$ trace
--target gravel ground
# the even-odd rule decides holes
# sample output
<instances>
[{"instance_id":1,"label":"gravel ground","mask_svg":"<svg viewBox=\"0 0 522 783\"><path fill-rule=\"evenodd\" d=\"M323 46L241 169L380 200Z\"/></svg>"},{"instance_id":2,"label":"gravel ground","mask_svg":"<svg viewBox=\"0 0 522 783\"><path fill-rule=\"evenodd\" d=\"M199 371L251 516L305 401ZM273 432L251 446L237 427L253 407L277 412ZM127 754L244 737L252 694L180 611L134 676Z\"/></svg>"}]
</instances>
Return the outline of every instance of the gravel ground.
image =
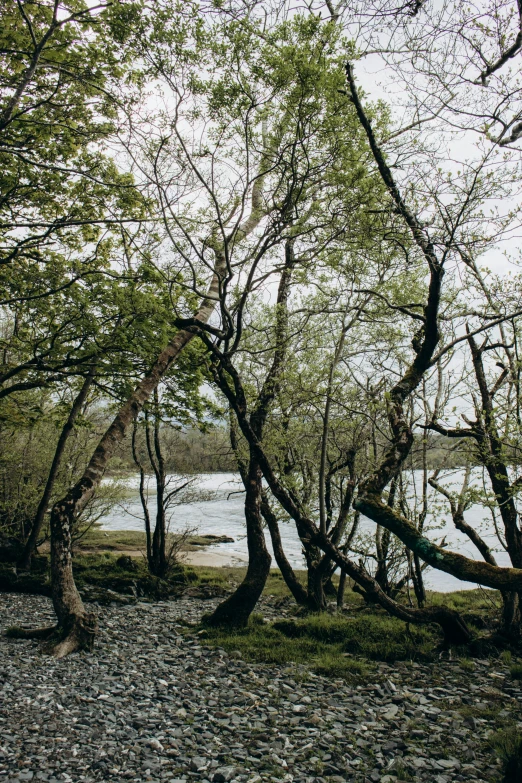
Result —
<instances>
[{"instance_id":1,"label":"gravel ground","mask_svg":"<svg viewBox=\"0 0 522 783\"><path fill-rule=\"evenodd\" d=\"M205 646L204 640L188 633L178 620L194 621L218 602L186 597L178 601L103 608L100 619L100 635L94 654L77 654L59 661L40 655L36 643L0 638L0 781L169 781L207 781L211 783L277 781L300 783L391 783L402 779L432 783L499 781L499 765L487 748L487 736L500 720L521 721L521 686L510 681L506 667L497 662L475 661L475 671L465 671L454 661L429 666L412 663L378 665L370 681L357 686L307 673L302 668L244 663L239 656ZM41 597L0 594L1 628L15 624L44 624L52 619L51 602ZM265 605L260 608L268 616L276 611Z\"/></svg>"}]
</instances>

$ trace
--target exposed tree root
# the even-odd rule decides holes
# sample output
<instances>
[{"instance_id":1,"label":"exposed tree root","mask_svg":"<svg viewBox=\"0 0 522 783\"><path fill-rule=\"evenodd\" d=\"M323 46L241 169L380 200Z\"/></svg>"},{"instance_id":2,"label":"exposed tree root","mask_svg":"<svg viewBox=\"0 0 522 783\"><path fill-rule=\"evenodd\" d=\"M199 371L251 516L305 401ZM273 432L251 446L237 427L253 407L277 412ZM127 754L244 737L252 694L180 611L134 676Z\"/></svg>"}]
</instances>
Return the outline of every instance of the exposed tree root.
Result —
<instances>
[{"instance_id":1,"label":"exposed tree root","mask_svg":"<svg viewBox=\"0 0 522 783\"><path fill-rule=\"evenodd\" d=\"M9 627L5 632L6 637L18 639L36 639L47 640L58 632L58 626L51 626L34 629L27 629L17 626Z\"/></svg>"},{"instance_id":2,"label":"exposed tree root","mask_svg":"<svg viewBox=\"0 0 522 783\"><path fill-rule=\"evenodd\" d=\"M66 626L52 626L35 629L26 629L18 627L13 627L6 630L5 635L11 638L24 639L37 639L42 640L42 651L57 658L61 658L78 650L92 651L96 634L98 630L98 623L97 616L93 613L85 613L78 616L73 616Z\"/></svg>"},{"instance_id":3,"label":"exposed tree root","mask_svg":"<svg viewBox=\"0 0 522 783\"><path fill-rule=\"evenodd\" d=\"M94 647L94 642L98 629L98 621L97 616L93 613L84 613L80 615L72 616L66 627L62 629L60 641L53 645L49 645L48 652L57 658L61 658L74 652L80 650L92 651Z\"/></svg>"}]
</instances>

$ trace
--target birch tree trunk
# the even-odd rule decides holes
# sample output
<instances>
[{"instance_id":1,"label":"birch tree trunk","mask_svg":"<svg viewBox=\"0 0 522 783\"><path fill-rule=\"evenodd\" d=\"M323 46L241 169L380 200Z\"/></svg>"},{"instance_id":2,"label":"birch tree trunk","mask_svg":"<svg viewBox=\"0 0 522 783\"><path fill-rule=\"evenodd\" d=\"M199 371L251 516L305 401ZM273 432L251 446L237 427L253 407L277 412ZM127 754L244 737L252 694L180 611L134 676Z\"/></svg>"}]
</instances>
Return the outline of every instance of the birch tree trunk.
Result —
<instances>
[{"instance_id":1,"label":"birch tree trunk","mask_svg":"<svg viewBox=\"0 0 522 783\"><path fill-rule=\"evenodd\" d=\"M51 515L51 560L52 598L57 620L57 626L48 630L50 634L54 633L59 639L51 650L56 657L62 657L78 649L92 650L97 630L97 620L95 615L86 611L74 581L72 561L72 531L75 518L85 506L102 479L108 463L116 448L125 436L129 428L166 373L186 346L194 337L194 333L183 328L172 339L159 355L147 374L140 382L118 412L98 444L82 476L63 498L54 505ZM195 322L207 323L218 300L221 281L226 272L224 256L217 253L213 276L206 295L194 317ZM25 632L24 636L44 637L44 628L33 632Z\"/></svg>"}]
</instances>

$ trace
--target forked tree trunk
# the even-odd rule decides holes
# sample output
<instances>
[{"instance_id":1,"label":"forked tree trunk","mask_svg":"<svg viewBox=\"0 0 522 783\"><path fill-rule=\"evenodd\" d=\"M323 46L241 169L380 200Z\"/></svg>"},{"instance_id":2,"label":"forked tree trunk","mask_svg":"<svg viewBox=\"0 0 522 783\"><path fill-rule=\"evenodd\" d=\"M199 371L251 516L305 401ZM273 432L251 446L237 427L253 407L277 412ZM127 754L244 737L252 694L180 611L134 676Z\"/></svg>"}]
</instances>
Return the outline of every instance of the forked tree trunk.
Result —
<instances>
[{"instance_id":1,"label":"forked tree trunk","mask_svg":"<svg viewBox=\"0 0 522 783\"><path fill-rule=\"evenodd\" d=\"M234 420L231 415L230 430L231 444L236 456L239 470L246 490L245 511L249 560L245 579L233 594L215 609L214 613L205 621L210 625L245 626L263 591L270 571L271 557L266 547L261 512L262 495L263 491L261 468L251 448L249 450L249 463L247 469L239 453L237 434ZM268 412L277 392L286 353L288 314L287 303L292 274L295 265L294 248L294 239L287 239L285 246L285 263L278 286L275 337L275 348L272 363L266 376L255 407L250 418L250 423L257 437L261 439ZM215 379L220 387L227 383L222 374L222 367L214 366Z\"/></svg>"},{"instance_id":2,"label":"forked tree trunk","mask_svg":"<svg viewBox=\"0 0 522 783\"><path fill-rule=\"evenodd\" d=\"M32 558L36 550L37 544L54 487L57 476L68 439L74 428L75 423L84 405L96 373L96 368L93 364L85 378L79 393L74 401L67 419L62 429L56 448L44 491L36 512L31 529L22 554L18 563L19 568L23 570L29 570Z\"/></svg>"},{"instance_id":3,"label":"forked tree trunk","mask_svg":"<svg viewBox=\"0 0 522 783\"><path fill-rule=\"evenodd\" d=\"M257 462L252 456L249 463L248 473L244 481L246 491L245 506L245 512L247 527L247 539L249 560L246 576L235 592L219 605L211 616L205 620L207 625L214 626L243 627L247 625L250 615L253 611L263 591L270 571L271 557L266 547L261 515L261 497L262 489L261 472Z\"/></svg>"}]
</instances>

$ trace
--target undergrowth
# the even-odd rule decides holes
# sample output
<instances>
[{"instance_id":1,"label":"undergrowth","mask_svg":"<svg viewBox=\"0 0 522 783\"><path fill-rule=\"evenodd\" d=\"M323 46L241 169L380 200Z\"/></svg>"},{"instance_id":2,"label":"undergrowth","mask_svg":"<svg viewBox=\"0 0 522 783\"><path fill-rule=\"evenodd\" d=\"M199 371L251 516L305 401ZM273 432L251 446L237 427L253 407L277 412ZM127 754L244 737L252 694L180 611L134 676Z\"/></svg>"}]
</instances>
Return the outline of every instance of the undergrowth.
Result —
<instances>
[{"instance_id":1,"label":"undergrowth","mask_svg":"<svg viewBox=\"0 0 522 783\"><path fill-rule=\"evenodd\" d=\"M295 639L287 636L272 624L262 624L258 617L254 615L245 629L203 629L206 643L221 647L230 652L236 650L240 652L244 660L253 662L277 664L304 664L317 673L348 679L367 674L369 670L368 663L344 655L342 645L316 639L312 637Z\"/></svg>"},{"instance_id":2,"label":"undergrowth","mask_svg":"<svg viewBox=\"0 0 522 783\"><path fill-rule=\"evenodd\" d=\"M380 614L361 614L350 618L325 613L310 615L304 619L286 620L263 624L258 616L253 616L246 629L204 628L201 634L210 644L222 647L228 651L239 650L246 661L285 664L306 664L317 673L350 679L355 676L368 674L372 668L372 661L394 662L400 660L433 660L441 639L436 629L429 627L407 628L404 623Z\"/></svg>"},{"instance_id":3,"label":"undergrowth","mask_svg":"<svg viewBox=\"0 0 522 783\"><path fill-rule=\"evenodd\" d=\"M515 726L509 726L494 733L489 739L490 744L501 760L503 765L504 778L503 783L519 783L522 779L522 733Z\"/></svg>"}]
</instances>

